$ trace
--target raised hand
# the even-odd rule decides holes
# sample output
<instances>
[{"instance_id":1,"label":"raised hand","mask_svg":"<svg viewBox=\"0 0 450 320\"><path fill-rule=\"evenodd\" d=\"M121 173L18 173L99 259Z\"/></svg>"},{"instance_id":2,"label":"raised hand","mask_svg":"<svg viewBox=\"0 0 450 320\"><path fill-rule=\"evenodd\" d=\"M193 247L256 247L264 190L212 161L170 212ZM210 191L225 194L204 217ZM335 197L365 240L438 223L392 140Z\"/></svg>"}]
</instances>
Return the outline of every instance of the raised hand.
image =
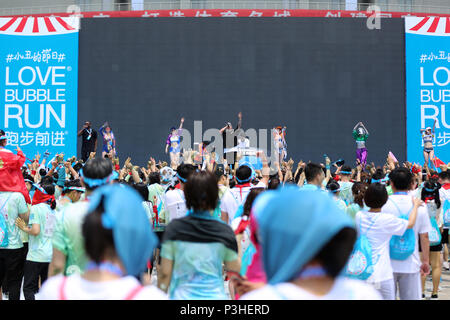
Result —
<instances>
[{"instance_id":1,"label":"raised hand","mask_svg":"<svg viewBox=\"0 0 450 320\"><path fill-rule=\"evenodd\" d=\"M131 158L129 157L125 160L124 167L127 167L131 160Z\"/></svg>"},{"instance_id":2,"label":"raised hand","mask_svg":"<svg viewBox=\"0 0 450 320\"><path fill-rule=\"evenodd\" d=\"M131 162L128 162L125 167L126 167L127 170L130 171L133 169L133 166Z\"/></svg>"},{"instance_id":3,"label":"raised hand","mask_svg":"<svg viewBox=\"0 0 450 320\"><path fill-rule=\"evenodd\" d=\"M292 170L294 163L294 161L291 157L287 164L287 167L290 169L288 170Z\"/></svg>"}]
</instances>

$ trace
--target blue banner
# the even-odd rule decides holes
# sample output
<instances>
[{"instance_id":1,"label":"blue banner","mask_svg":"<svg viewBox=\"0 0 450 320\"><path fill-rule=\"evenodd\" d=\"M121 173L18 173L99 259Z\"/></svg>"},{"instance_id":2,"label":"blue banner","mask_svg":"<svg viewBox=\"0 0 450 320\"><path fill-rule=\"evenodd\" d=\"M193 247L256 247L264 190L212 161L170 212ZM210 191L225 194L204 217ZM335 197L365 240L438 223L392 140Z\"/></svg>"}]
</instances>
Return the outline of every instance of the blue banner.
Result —
<instances>
[{"instance_id":1,"label":"blue banner","mask_svg":"<svg viewBox=\"0 0 450 320\"><path fill-rule=\"evenodd\" d=\"M446 163L450 162L450 23L449 19L436 17L437 18L428 17L424 18L416 17L406 17L405 22L406 86L407 92L406 96L407 106L407 155L408 161L424 164L424 146L421 129L436 127L433 138L433 150L436 157Z\"/></svg>"},{"instance_id":2,"label":"blue banner","mask_svg":"<svg viewBox=\"0 0 450 320\"><path fill-rule=\"evenodd\" d=\"M38 151L42 156L46 150L52 159L58 153L65 153L65 158L77 155L77 93L78 71L78 19L53 17L49 18L25 18L0 18L0 84L1 96L0 129L5 130L8 140L7 148L11 150L20 147L28 159L32 159Z\"/></svg>"}]
</instances>

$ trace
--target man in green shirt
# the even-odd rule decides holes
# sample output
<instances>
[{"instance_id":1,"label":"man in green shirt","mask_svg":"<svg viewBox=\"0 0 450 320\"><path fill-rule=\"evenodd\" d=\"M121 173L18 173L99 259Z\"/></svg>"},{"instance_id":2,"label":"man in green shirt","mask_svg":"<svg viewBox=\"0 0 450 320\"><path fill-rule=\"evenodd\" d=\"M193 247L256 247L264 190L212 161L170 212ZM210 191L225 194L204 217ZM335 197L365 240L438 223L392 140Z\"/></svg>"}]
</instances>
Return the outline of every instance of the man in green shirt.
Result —
<instances>
[{"instance_id":1,"label":"man in green shirt","mask_svg":"<svg viewBox=\"0 0 450 320\"><path fill-rule=\"evenodd\" d=\"M104 158L98 159L90 159L80 171L82 184L86 189L86 199L78 202L69 204L62 210L57 212L57 219L56 228L53 237L53 256L49 268L49 277L62 273L66 275L70 275L76 273L82 274L88 261L84 248L84 241L81 230L84 218L88 211L89 197L95 189L110 182L112 175L112 166L111 161Z\"/></svg>"}]
</instances>

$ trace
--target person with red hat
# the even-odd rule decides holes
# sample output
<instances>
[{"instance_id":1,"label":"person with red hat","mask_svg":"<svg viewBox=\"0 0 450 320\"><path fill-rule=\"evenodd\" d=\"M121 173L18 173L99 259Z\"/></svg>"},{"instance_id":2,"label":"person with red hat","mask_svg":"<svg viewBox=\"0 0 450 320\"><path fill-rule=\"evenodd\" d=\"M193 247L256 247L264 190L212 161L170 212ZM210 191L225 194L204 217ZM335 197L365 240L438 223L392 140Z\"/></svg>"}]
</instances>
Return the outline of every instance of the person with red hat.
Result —
<instances>
[{"instance_id":1,"label":"person with red hat","mask_svg":"<svg viewBox=\"0 0 450 320\"><path fill-rule=\"evenodd\" d=\"M6 282L9 294L9 300L20 300L20 290L23 273L23 243L20 235L19 228L15 226L15 220L19 217L28 223L29 215L29 210L26 202L31 203L22 174L21 168L25 161L25 156L19 148L17 148L17 155L4 147L7 145L7 138L4 131L0 129L0 218L5 223L1 224L6 228L0 228L0 286L2 286L6 274Z\"/></svg>"},{"instance_id":2,"label":"person with red hat","mask_svg":"<svg viewBox=\"0 0 450 320\"><path fill-rule=\"evenodd\" d=\"M54 210L56 207L56 201L54 196L55 190L55 186L49 183L41 185L35 185L36 189L33 198L29 221L28 224L19 217L16 221L16 225L23 231L29 234L29 248L24 268L24 282L23 289L25 300L35 300L35 294L39 289L39 277L42 285L46 280L48 275L48 270L52 257L53 250L52 243L52 238L56 224L56 216Z\"/></svg>"}]
</instances>

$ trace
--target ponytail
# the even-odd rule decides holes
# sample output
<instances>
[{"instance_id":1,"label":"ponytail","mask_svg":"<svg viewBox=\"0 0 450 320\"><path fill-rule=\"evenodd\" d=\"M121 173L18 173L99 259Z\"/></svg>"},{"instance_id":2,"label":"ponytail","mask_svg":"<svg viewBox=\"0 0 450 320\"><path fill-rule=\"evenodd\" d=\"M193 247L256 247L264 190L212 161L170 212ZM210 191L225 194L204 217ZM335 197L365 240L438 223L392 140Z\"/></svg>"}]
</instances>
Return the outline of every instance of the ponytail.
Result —
<instances>
[{"instance_id":1,"label":"ponytail","mask_svg":"<svg viewBox=\"0 0 450 320\"><path fill-rule=\"evenodd\" d=\"M355 182L352 187L352 192L354 200L354 203L357 203L360 207L364 207L364 199L365 193L367 189L367 185L364 183L359 182Z\"/></svg>"}]
</instances>

